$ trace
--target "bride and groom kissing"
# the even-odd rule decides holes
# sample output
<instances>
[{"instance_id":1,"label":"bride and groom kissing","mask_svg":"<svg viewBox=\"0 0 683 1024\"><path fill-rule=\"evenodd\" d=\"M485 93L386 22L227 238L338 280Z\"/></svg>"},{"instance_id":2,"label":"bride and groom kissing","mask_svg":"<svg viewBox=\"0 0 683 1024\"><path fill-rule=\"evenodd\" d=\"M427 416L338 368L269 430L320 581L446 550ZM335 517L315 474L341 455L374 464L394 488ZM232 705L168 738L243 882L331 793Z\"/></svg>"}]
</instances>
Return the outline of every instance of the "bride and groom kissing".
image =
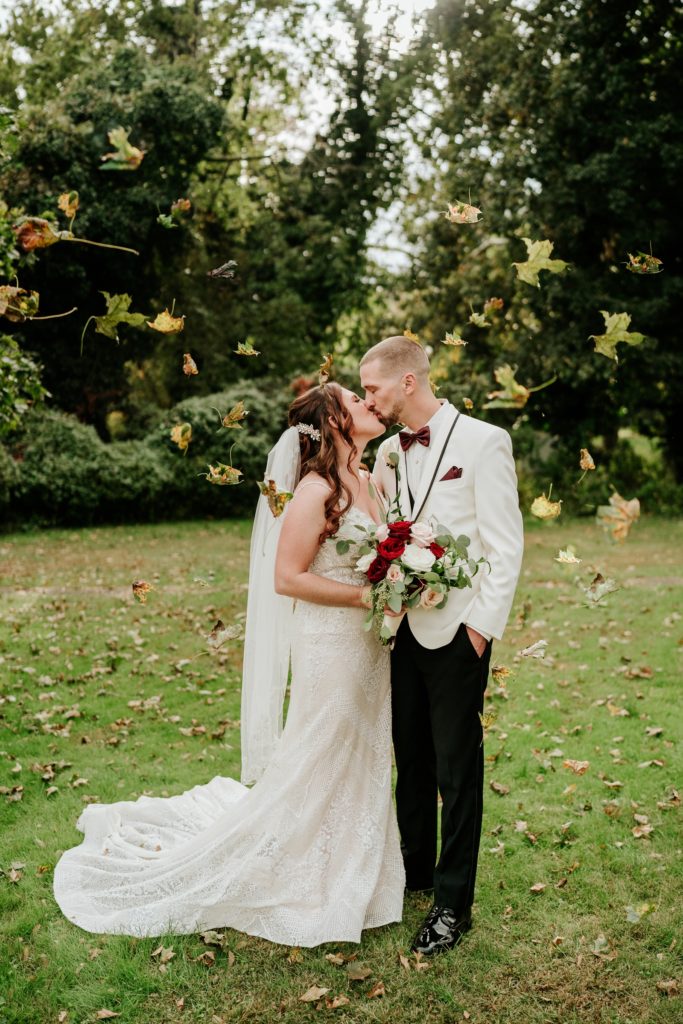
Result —
<instances>
[{"instance_id":1,"label":"bride and groom kissing","mask_svg":"<svg viewBox=\"0 0 683 1024\"><path fill-rule=\"evenodd\" d=\"M503 636L523 556L522 526L510 437L504 430L463 414L432 394L427 353L409 338L395 336L375 344L359 363L364 399L335 383L322 384L297 397L289 409L289 425L269 455L266 477L294 496L277 517L261 496L253 526L242 691L242 782L219 776L178 796L87 806L77 822L84 841L63 854L55 870L55 897L66 917L88 932L154 936L228 927L286 945L312 947L327 942L359 942L363 930L401 921L404 891L433 892L433 904L411 948L428 956L454 947L471 927L482 812L484 758L481 716L493 639ZM491 571L476 574L469 589L453 590L442 608L411 607L401 620L392 650L363 627L371 591L343 540L381 523L390 504L407 521L433 522L470 539L469 557L487 559ZM372 476L360 466L365 446L397 423L404 427L381 444ZM437 797L441 795L441 843L437 861ZM396 811L392 795L392 742L397 770ZM291 672L290 700L283 729L283 702Z\"/></svg>"}]
</instances>

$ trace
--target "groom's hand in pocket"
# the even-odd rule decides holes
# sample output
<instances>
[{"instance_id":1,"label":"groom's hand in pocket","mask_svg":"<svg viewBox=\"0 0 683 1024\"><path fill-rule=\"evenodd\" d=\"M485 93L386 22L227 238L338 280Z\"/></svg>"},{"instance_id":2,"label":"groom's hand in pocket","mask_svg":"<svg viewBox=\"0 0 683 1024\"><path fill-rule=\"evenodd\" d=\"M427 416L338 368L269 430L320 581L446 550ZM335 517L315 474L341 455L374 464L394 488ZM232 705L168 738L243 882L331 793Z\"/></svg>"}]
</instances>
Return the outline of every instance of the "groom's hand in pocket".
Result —
<instances>
[{"instance_id":1,"label":"groom's hand in pocket","mask_svg":"<svg viewBox=\"0 0 683 1024\"><path fill-rule=\"evenodd\" d=\"M485 637L469 625L465 625L469 639L476 652L479 657L482 657L486 649L487 641Z\"/></svg>"}]
</instances>

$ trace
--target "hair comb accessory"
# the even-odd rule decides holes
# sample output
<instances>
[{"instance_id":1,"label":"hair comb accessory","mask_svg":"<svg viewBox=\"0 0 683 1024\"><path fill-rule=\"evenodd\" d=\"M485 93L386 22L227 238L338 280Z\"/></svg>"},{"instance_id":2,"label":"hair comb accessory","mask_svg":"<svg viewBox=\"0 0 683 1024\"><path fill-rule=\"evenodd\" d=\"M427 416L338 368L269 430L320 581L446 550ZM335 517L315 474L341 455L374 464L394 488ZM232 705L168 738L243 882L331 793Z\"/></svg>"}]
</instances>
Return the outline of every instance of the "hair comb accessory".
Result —
<instances>
[{"instance_id":1,"label":"hair comb accessory","mask_svg":"<svg viewBox=\"0 0 683 1024\"><path fill-rule=\"evenodd\" d=\"M304 423L298 423L296 426L297 431L301 434L307 435L316 441L320 441L321 435L319 430L310 424Z\"/></svg>"}]
</instances>

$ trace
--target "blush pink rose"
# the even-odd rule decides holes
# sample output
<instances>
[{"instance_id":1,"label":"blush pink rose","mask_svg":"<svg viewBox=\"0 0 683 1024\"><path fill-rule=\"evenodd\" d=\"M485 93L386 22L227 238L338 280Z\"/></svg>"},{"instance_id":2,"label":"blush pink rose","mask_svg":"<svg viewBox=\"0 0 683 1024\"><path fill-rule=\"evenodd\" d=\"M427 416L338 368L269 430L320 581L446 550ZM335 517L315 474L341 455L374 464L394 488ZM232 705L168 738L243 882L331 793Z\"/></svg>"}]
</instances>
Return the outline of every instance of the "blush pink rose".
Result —
<instances>
[{"instance_id":1,"label":"blush pink rose","mask_svg":"<svg viewBox=\"0 0 683 1024\"><path fill-rule=\"evenodd\" d=\"M385 523L381 523L377 528L375 532L375 536L376 540L380 543L388 539L389 533L389 526Z\"/></svg>"},{"instance_id":2,"label":"blush pink rose","mask_svg":"<svg viewBox=\"0 0 683 1024\"><path fill-rule=\"evenodd\" d=\"M435 540L435 536L431 527L428 523L420 522L416 522L412 524L411 533L411 542L421 547L428 547Z\"/></svg>"},{"instance_id":3,"label":"blush pink rose","mask_svg":"<svg viewBox=\"0 0 683 1024\"><path fill-rule=\"evenodd\" d=\"M422 591L420 598L420 606L426 609L430 609L441 603L443 599L443 594L430 588L427 588Z\"/></svg>"},{"instance_id":4,"label":"blush pink rose","mask_svg":"<svg viewBox=\"0 0 683 1024\"><path fill-rule=\"evenodd\" d=\"M386 579L393 583L399 582L404 579L404 573L397 564L391 564L387 572Z\"/></svg>"}]
</instances>

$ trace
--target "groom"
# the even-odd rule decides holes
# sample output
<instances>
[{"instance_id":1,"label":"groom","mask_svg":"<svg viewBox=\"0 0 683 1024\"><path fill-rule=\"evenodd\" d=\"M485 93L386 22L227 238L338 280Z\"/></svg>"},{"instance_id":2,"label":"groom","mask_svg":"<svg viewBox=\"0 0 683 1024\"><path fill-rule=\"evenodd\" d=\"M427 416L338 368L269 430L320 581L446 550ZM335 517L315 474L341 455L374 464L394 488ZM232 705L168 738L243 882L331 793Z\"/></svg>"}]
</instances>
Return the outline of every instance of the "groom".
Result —
<instances>
[{"instance_id":1,"label":"groom","mask_svg":"<svg viewBox=\"0 0 683 1024\"><path fill-rule=\"evenodd\" d=\"M429 955L454 947L470 927L482 817L484 755L481 719L493 637L501 638L511 607L522 560L523 535L511 441L507 431L460 413L449 403L437 400L429 384L429 361L421 345L397 335L374 345L361 360L360 375L368 406L389 427L399 423L407 427L380 445L373 477L390 500L398 493L402 515L409 520L435 521L455 535L464 534L470 538L469 557L489 560L490 574L483 566L474 578L472 589L452 590L443 610L411 609L400 626L392 654L392 727L397 770L396 802L408 891L434 890L434 904L413 943L413 950ZM440 856L437 864L437 791L442 799ZM398 475L386 459L390 452L398 453Z\"/></svg>"}]
</instances>

